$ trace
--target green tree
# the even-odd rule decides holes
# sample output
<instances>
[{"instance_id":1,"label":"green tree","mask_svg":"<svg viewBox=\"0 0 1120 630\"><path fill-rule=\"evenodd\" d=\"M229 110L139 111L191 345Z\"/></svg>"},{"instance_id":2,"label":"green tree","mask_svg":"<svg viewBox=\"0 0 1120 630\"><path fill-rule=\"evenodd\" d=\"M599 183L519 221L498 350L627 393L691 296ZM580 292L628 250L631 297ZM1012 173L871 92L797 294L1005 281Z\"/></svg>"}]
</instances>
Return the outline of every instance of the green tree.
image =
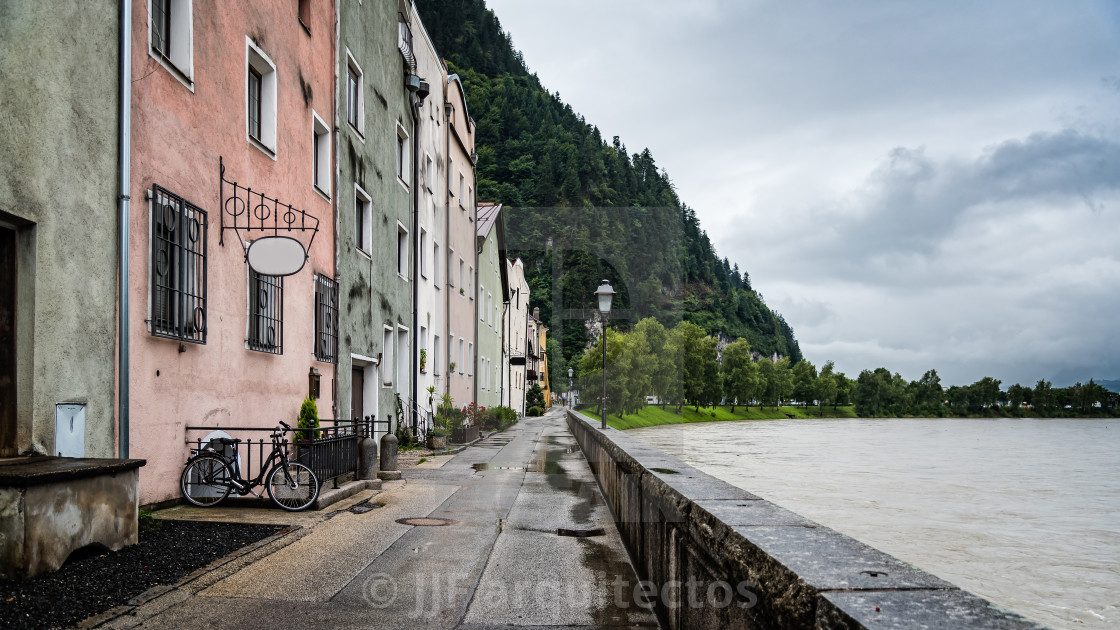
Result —
<instances>
[{"instance_id":1,"label":"green tree","mask_svg":"<svg viewBox=\"0 0 1120 630\"><path fill-rule=\"evenodd\" d=\"M976 405L979 407L994 407L996 404L1000 395L1000 387L1001 381L987 376L982 378L971 386L973 390Z\"/></svg>"},{"instance_id":2,"label":"green tree","mask_svg":"<svg viewBox=\"0 0 1120 630\"><path fill-rule=\"evenodd\" d=\"M769 357L761 357L757 362L759 389L759 394L760 408L765 408L766 404L770 403L777 407L777 402L773 395L779 389L776 384L775 375L775 366Z\"/></svg>"},{"instance_id":3,"label":"green tree","mask_svg":"<svg viewBox=\"0 0 1120 630\"><path fill-rule=\"evenodd\" d=\"M792 367L792 375L793 387L792 396L803 405L809 404L815 399L816 391L816 383L818 375L815 366L807 359L801 359Z\"/></svg>"},{"instance_id":4,"label":"green tree","mask_svg":"<svg viewBox=\"0 0 1120 630\"><path fill-rule=\"evenodd\" d=\"M1053 390L1051 382L1043 379L1037 382L1032 395L1034 406L1044 409L1048 409L1053 403Z\"/></svg>"},{"instance_id":5,"label":"green tree","mask_svg":"<svg viewBox=\"0 0 1120 630\"><path fill-rule=\"evenodd\" d=\"M825 402L831 402L835 410L838 390L837 376L834 372L834 362L828 361L822 368L818 376L815 386L815 394L819 407L819 415L823 416L823 406Z\"/></svg>"},{"instance_id":6,"label":"green tree","mask_svg":"<svg viewBox=\"0 0 1120 630\"><path fill-rule=\"evenodd\" d=\"M704 386L702 390L701 399L706 406L713 406L718 405L723 397L722 380L720 376L720 366L718 358L718 338L707 336L702 339L701 343Z\"/></svg>"},{"instance_id":7,"label":"green tree","mask_svg":"<svg viewBox=\"0 0 1120 630\"><path fill-rule=\"evenodd\" d=\"M682 321L673 329L678 332L683 361L682 365L683 399L698 408L705 401L706 389L705 377L710 373L707 363L715 360L715 346L705 342L705 335L703 329L696 325L686 321Z\"/></svg>"},{"instance_id":8,"label":"green tree","mask_svg":"<svg viewBox=\"0 0 1120 630\"><path fill-rule=\"evenodd\" d=\"M740 338L726 346L723 351L723 362L721 368L724 391L728 402L731 406L731 412L734 413L736 403L746 406L756 386L757 376L757 369L751 358L749 343L744 339Z\"/></svg>"},{"instance_id":9,"label":"green tree","mask_svg":"<svg viewBox=\"0 0 1120 630\"><path fill-rule=\"evenodd\" d=\"M774 386L773 397L776 402L776 407L780 407L781 403L792 395L794 388L793 374L790 365L790 359L788 357L780 359L774 363L774 376L771 382L772 388Z\"/></svg>"},{"instance_id":10,"label":"green tree","mask_svg":"<svg viewBox=\"0 0 1120 630\"><path fill-rule=\"evenodd\" d=\"M944 395L939 377L936 370L931 369L926 372L919 381L916 382L915 393L915 403L920 406L927 409L936 409L940 407L942 403Z\"/></svg>"},{"instance_id":11,"label":"green tree","mask_svg":"<svg viewBox=\"0 0 1120 630\"><path fill-rule=\"evenodd\" d=\"M675 357L668 347L669 333L657 319L651 317L647 317L638 322L633 329L633 333L640 334L644 337L648 347L648 353L644 367L650 378L649 393L657 397L664 407L667 393L671 388L670 381L678 378Z\"/></svg>"}]
</instances>

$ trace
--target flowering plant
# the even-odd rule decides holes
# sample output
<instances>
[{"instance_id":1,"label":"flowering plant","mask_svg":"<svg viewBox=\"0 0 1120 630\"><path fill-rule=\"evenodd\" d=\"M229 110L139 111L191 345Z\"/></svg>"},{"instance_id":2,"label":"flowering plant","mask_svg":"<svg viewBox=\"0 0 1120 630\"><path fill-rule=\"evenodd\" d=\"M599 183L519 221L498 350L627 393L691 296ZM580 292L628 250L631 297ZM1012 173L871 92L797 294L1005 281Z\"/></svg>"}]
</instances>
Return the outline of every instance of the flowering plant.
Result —
<instances>
[{"instance_id":1,"label":"flowering plant","mask_svg":"<svg viewBox=\"0 0 1120 630\"><path fill-rule=\"evenodd\" d=\"M481 424L482 415L486 411L486 407L477 405L474 401L468 405L462 408L462 412L465 418L464 426L477 426Z\"/></svg>"}]
</instances>

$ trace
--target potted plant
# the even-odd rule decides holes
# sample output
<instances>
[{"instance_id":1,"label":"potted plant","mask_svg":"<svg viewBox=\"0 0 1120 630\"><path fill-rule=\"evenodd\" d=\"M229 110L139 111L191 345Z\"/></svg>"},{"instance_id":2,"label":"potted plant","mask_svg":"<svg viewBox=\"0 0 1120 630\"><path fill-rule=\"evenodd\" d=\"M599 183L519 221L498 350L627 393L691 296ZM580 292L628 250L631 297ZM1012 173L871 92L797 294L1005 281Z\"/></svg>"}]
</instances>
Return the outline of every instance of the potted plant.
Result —
<instances>
[{"instance_id":1,"label":"potted plant","mask_svg":"<svg viewBox=\"0 0 1120 630\"><path fill-rule=\"evenodd\" d=\"M297 424L298 429L305 429L297 431L295 436L297 443L302 443L307 442L317 437L318 432L306 429L318 429L320 425L316 404L314 400L310 398L305 398L300 409Z\"/></svg>"},{"instance_id":2,"label":"potted plant","mask_svg":"<svg viewBox=\"0 0 1120 630\"><path fill-rule=\"evenodd\" d=\"M447 445L447 430L437 424L435 427L428 432L426 443L427 448L435 450L438 449L446 449Z\"/></svg>"},{"instance_id":3,"label":"potted plant","mask_svg":"<svg viewBox=\"0 0 1120 630\"><path fill-rule=\"evenodd\" d=\"M456 365L456 363L454 362L450 362L449 365L449 371L454 372Z\"/></svg>"},{"instance_id":4,"label":"potted plant","mask_svg":"<svg viewBox=\"0 0 1120 630\"><path fill-rule=\"evenodd\" d=\"M453 442L462 443L469 443L479 438L479 424L485 411L485 407L480 406L473 402L461 409L459 427L452 431Z\"/></svg>"},{"instance_id":5,"label":"potted plant","mask_svg":"<svg viewBox=\"0 0 1120 630\"><path fill-rule=\"evenodd\" d=\"M426 349L420 348L419 364L419 368L421 373L426 373L426 366L427 354Z\"/></svg>"}]
</instances>

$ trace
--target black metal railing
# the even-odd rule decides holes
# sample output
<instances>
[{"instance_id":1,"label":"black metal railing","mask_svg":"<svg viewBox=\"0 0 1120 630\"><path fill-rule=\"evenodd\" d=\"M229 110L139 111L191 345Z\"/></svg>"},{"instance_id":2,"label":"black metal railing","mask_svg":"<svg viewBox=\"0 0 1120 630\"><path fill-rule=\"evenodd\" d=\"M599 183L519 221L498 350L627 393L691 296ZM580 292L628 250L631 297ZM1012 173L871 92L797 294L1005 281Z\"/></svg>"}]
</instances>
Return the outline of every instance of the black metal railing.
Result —
<instances>
[{"instance_id":1,"label":"black metal railing","mask_svg":"<svg viewBox=\"0 0 1120 630\"><path fill-rule=\"evenodd\" d=\"M289 456L309 466L323 485L330 481L337 489L339 477L356 472L358 467L359 440L368 437L375 438L379 432L389 431L390 420L377 420L373 415L364 418L346 419L320 419L320 428L295 429L295 453L289 451ZM243 478L248 479L259 476L272 448L271 438L263 437L275 430L271 428L251 427L210 427L186 426L188 436L186 442L191 448L200 449L208 445L202 433L221 431L242 441L234 445L225 445L224 454L231 457L240 456L239 467Z\"/></svg>"},{"instance_id":2,"label":"black metal railing","mask_svg":"<svg viewBox=\"0 0 1120 630\"><path fill-rule=\"evenodd\" d=\"M398 47L401 54L411 70L415 70L417 65L413 47L413 35L407 19L403 14L399 14L398 24L399 26L398 31L399 35L398 40Z\"/></svg>"}]
</instances>

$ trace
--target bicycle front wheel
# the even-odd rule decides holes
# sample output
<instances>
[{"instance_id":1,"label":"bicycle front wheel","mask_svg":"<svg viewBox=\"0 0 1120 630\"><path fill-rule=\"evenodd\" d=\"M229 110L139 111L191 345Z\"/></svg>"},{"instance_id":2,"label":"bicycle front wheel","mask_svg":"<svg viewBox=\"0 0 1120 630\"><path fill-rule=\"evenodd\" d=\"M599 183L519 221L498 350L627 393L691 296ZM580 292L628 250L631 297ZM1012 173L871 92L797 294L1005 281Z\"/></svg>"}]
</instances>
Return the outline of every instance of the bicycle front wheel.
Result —
<instances>
[{"instance_id":1,"label":"bicycle front wheel","mask_svg":"<svg viewBox=\"0 0 1120 630\"><path fill-rule=\"evenodd\" d=\"M217 457L211 456L203 456L194 459L188 463L181 475L180 484L182 495L193 505L203 507L209 507L216 504L226 498L231 490L229 470L225 461Z\"/></svg>"},{"instance_id":2,"label":"bicycle front wheel","mask_svg":"<svg viewBox=\"0 0 1120 630\"><path fill-rule=\"evenodd\" d=\"M303 464L289 460L286 464L281 463L274 466L268 475L266 485L270 499L280 507L289 511L298 511L306 509L317 499L319 492L319 486L317 478L310 468Z\"/></svg>"}]
</instances>

